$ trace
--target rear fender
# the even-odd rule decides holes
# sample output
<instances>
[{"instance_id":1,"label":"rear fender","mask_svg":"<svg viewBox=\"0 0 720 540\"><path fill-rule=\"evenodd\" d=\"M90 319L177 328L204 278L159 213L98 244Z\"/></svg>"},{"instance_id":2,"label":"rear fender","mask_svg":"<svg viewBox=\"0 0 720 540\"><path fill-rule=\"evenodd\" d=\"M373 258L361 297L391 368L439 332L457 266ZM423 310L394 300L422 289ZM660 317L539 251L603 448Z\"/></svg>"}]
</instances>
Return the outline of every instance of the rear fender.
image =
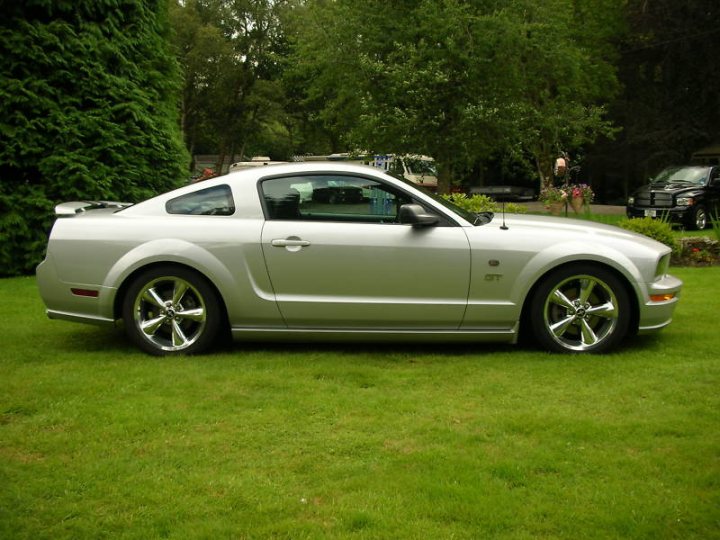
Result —
<instances>
[{"instance_id":1,"label":"rear fender","mask_svg":"<svg viewBox=\"0 0 720 540\"><path fill-rule=\"evenodd\" d=\"M239 255L235 261L236 265L232 270L212 253L197 245L181 239L157 239L140 245L128 252L115 263L107 274L104 285L115 289L117 294L130 279L145 267L158 264L179 264L199 272L215 287L226 307L230 324L242 324L245 319L259 320L273 326L282 320L266 275L255 276L248 266L246 258ZM115 297L108 299L110 310L114 311ZM117 298L117 302L122 302L122 298Z\"/></svg>"}]
</instances>

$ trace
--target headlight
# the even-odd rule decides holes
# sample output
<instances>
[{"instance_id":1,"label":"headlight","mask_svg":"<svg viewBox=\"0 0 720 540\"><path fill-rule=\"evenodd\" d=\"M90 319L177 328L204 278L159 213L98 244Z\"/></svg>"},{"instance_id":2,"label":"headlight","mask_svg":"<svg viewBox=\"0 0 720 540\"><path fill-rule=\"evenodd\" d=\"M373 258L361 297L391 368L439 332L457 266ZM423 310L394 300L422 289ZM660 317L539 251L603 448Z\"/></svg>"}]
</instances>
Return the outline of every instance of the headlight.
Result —
<instances>
[{"instance_id":1,"label":"headlight","mask_svg":"<svg viewBox=\"0 0 720 540\"><path fill-rule=\"evenodd\" d=\"M628 198L627 204L630 205L634 205L635 201L635 198L632 196Z\"/></svg>"},{"instance_id":2,"label":"headlight","mask_svg":"<svg viewBox=\"0 0 720 540\"><path fill-rule=\"evenodd\" d=\"M665 275L668 271L671 255L672 254L666 254L659 259L655 272L655 278L658 279Z\"/></svg>"},{"instance_id":3,"label":"headlight","mask_svg":"<svg viewBox=\"0 0 720 540\"><path fill-rule=\"evenodd\" d=\"M694 203L694 199L691 197L678 197L676 200L676 204L679 206L692 206Z\"/></svg>"}]
</instances>

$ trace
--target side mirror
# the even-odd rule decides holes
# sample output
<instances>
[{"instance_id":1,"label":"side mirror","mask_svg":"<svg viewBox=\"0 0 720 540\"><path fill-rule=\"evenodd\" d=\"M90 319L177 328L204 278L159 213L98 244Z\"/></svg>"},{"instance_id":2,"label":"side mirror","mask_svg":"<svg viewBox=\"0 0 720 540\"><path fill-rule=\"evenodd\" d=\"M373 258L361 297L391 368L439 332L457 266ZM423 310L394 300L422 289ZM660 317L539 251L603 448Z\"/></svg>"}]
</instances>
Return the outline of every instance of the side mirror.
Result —
<instances>
[{"instance_id":1,"label":"side mirror","mask_svg":"<svg viewBox=\"0 0 720 540\"><path fill-rule=\"evenodd\" d=\"M439 221L439 216L432 214L428 214L422 206L417 204L405 204L400 207L399 214L400 223L412 225L414 227L423 227L436 225Z\"/></svg>"}]
</instances>

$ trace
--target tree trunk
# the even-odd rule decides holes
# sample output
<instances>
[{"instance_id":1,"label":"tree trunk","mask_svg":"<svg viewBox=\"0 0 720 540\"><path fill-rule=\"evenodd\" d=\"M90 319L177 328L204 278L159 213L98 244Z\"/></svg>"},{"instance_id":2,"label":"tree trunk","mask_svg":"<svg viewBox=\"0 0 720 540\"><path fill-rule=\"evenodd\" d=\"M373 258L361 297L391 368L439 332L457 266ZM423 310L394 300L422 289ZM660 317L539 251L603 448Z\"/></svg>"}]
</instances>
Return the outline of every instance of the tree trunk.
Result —
<instances>
[{"instance_id":1,"label":"tree trunk","mask_svg":"<svg viewBox=\"0 0 720 540\"><path fill-rule=\"evenodd\" d=\"M552 159L546 156L539 155L535 155L535 161L536 169L540 183L540 190L553 185Z\"/></svg>"},{"instance_id":2,"label":"tree trunk","mask_svg":"<svg viewBox=\"0 0 720 540\"><path fill-rule=\"evenodd\" d=\"M452 179L452 166L446 161L436 161L438 173L438 177L437 194L446 194L450 192L450 188Z\"/></svg>"},{"instance_id":3,"label":"tree trunk","mask_svg":"<svg viewBox=\"0 0 720 540\"><path fill-rule=\"evenodd\" d=\"M219 149L219 153L216 161L214 171L216 175L221 175L226 155L226 143L222 142Z\"/></svg>"}]
</instances>

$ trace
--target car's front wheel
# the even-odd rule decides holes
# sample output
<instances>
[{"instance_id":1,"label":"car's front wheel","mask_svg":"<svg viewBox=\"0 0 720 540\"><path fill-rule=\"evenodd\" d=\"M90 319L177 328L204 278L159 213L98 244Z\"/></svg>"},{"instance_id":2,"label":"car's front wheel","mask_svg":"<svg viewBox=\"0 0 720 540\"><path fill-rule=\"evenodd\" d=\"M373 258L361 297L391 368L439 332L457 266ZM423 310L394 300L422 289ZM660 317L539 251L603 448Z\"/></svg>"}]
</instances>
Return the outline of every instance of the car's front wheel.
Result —
<instances>
[{"instance_id":1,"label":"car's front wheel","mask_svg":"<svg viewBox=\"0 0 720 540\"><path fill-rule=\"evenodd\" d=\"M191 270L182 267L162 266L149 269L137 276L130 285L124 298L123 315L127 335L135 344L148 353L156 355L183 354L194 354L203 351L213 344L221 329L222 313L216 293L203 277Z\"/></svg>"},{"instance_id":2,"label":"car's front wheel","mask_svg":"<svg viewBox=\"0 0 720 540\"><path fill-rule=\"evenodd\" d=\"M530 312L533 334L541 345L549 350L557 352L604 352L618 345L627 333L630 321L630 301L625 288L619 278L607 269L585 264L560 268L544 278L533 294Z\"/></svg>"},{"instance_id":3,"label":"car's front wheel","mask_svg":"<svg viewBox=\"0 0 720 540\"><path fill-rule=\"evenodd\" d=\"M704 205L698 205L691 208L687 224L690 229L697 230L703 230L706 228L708 220L707 214Z\"/></svg>"}]
</instances>

